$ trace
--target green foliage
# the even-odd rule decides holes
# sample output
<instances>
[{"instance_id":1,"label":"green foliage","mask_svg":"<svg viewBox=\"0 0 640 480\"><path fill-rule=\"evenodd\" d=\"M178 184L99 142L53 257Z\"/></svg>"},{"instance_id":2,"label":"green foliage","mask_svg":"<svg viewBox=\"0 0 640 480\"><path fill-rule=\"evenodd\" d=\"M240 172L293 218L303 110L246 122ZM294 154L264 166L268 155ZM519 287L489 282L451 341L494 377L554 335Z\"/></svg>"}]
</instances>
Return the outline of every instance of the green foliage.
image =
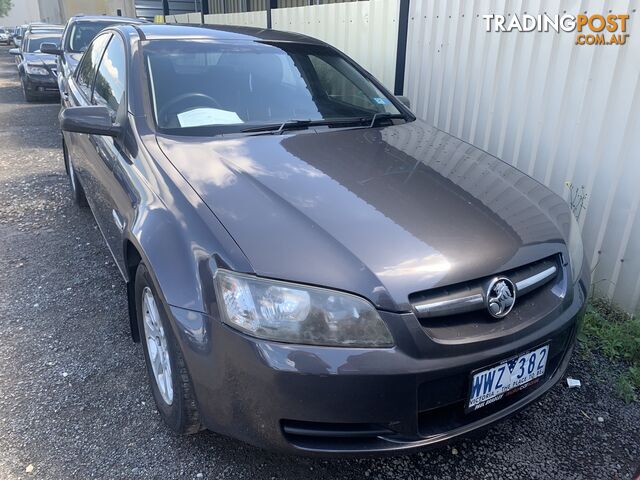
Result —
<instances>
[{"instance_id":1,"label":"green foliage","mask_svg":"<svg viewBox=\"0 0 640 480\"><path fill-rule=\"evenodd\" d=\"M583 327L579 337L580 341L587 350L599 350L607 357L613 360L620 361L629 366L628 370L618 378L616 388L620 396L627 402L637 401L640 393L640 318L628 314L622 311L609 301L601 299L594 299L589 306L585 315Z\"/></svg>"},{"instance_id":2,"label":"green foliage","mask_svg":"<svg viewBox=\"0 0 640 480\"><path fill-rule=\"evenodd\" d=\"M13 6L12 1L13 0L0 0L0 17L4 17L8 15Z\"/></svg>"}]
</instances>

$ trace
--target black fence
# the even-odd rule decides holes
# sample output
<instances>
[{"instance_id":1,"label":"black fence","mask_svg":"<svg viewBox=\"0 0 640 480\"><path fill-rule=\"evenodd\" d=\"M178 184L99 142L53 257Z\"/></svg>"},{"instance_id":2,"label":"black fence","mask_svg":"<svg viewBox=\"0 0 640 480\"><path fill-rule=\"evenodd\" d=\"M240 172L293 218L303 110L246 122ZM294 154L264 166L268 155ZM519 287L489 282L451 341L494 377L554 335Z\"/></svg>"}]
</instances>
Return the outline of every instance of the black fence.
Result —
<instances>
[{"instance_id":1,"label":"black fence","mask_svg":"<svg viewBox=\"0 0 640 480\"><path fill-rule=\"evenodd\" d=\"M201 12L208 13L209 4L209 0L135 0L136 17L140 18L144 18L151 21L158 15L173 15L197 12Z\"/></svg>"},{"instance_id":2,"label":"black fence","mask_svg":"<svg viewBox=\"0 0 640 480\"><path fill-rule=\"evenodd\" d=\"M296 7L313 5L359 1L369 1L367 0L208 0L209 12L217 14L226 13L248 12L253 11L267 10L269 6L272 8L279 8Z\"/></svg>"}]
</instances>

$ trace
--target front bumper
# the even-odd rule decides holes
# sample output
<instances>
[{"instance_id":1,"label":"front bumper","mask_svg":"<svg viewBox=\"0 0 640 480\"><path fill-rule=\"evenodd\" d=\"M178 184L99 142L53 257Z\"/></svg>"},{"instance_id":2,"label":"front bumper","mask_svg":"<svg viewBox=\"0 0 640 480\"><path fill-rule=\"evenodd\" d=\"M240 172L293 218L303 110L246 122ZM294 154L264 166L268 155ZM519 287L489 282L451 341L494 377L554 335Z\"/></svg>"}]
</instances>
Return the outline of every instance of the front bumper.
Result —
<instances>
[{"instance_id":1,"label":"front bumper","mask_svg":"<svg viewBox=\"0 0 640 480\"><path fill-rule=\"evenodd\" d=\"M28 91L36 95L43 96L59 96L59 90L57 81L57 77L50 75L34 75L25 73L25 77L24 81L25 87Z\"/></svg>"},{"instance_id":2,"label":"front bumper","mask_svg":"<svg viewBox=\"0 0 640 480\"><path fill-rule=\"evenodd\" d=\"M547 391L563 376L569 362L585 303L585 289L576 285L571 302L551 318L513 334L477 344L452 345L436 350L437 354L426 354L421 343L425 336L414 314L380 313L391 329L398 346L387 349L362 349L304 346L265 341L246 336L224 325L217 319L200 313L171 307L175 330L190 372L203 423L207 428L265 448L295 453L340 455L382 452L404 452L442 443L488 425L513 413L537 399ZM545 375L534 385L469 414L464 412L471 372L531 349L550 342L550 352Z\"/></svg>"}]
</instances>

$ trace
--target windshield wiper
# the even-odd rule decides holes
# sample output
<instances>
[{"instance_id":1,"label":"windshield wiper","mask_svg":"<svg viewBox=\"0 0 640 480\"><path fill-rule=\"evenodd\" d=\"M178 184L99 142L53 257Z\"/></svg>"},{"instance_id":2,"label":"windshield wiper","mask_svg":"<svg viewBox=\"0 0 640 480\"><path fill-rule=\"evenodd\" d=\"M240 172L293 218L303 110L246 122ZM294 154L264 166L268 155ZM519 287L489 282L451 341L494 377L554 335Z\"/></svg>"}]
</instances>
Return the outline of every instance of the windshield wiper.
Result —
<instances>
[{"instance_id":1,"label":"windshield wiper","mask_svg":"<svg viewBox=\"0 0 640 480\"><path fill-rule=\"evenodd\" d=\"M368 128L373 128L378 120L386 120L400 118L404 118L406 117L402 114L394 114L386 112L381 112L374 114L370 119L370 124L369 124ZM369 119L362 119L365 120L369 120Z\"/></svg>"},{"instance_id":2,"label":"windshield wiper","mask_svg":"<svg viewBox=\"0 0 640 480\"><path fill-rule=\"evenodd\" d=\"M298 129L302 129L306 128L311 125L316 123L309 119L305 120L288 120L284 122L277 124L270 124L254 127L252 127L241 130L241 132L245 133L254 132L263 132L273 131L274 134L281 134L285 130Z\"/></svg>"},{"instance_id":3,"label":"windshield wiper","mask_svg":"<svg viewBox=\"0 0 640 480\"><path fill-rule=\"evenodd\" d=\"M366 128L372 128L380 120L400 118L407 119L403 114L394 114L386 112L379 112L370 117L353 117L337 118L318 120L303 119L293 120L288 120L281 123L269 124L247 128L241 131L242 133L261 132L271 132L277 135L286 130L305 129L311 126L343 126L355 124L356 125L368 124Z\"/></svg>"}]
</instances>

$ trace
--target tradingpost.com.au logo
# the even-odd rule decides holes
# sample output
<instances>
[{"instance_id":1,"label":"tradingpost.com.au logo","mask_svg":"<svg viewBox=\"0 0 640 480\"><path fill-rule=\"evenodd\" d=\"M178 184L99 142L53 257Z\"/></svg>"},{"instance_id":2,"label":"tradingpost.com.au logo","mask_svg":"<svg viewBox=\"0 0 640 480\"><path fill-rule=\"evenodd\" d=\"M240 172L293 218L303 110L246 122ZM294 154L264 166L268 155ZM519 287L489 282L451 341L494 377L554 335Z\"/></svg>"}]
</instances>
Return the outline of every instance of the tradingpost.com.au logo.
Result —
<instances>
[{"instance_id":1,"label":"tradingpost.com.au logo","mask_svg":"<svg viewBox=\"0 0 640 480\"><path fill-rule=\"evenodd\" d=\"M624 45L630 35L626 31L630 14L610 14L606 15L596 14L589 15L585 14L571 15L572 14L554 15L542 14L534 15L526 14L519 15L515 14L510 15L490 14L481 15L485 22L487 32L509 32L513 31L526 32L577 32L575 41L576 45Z\"/></svg>"}]
</instances>

